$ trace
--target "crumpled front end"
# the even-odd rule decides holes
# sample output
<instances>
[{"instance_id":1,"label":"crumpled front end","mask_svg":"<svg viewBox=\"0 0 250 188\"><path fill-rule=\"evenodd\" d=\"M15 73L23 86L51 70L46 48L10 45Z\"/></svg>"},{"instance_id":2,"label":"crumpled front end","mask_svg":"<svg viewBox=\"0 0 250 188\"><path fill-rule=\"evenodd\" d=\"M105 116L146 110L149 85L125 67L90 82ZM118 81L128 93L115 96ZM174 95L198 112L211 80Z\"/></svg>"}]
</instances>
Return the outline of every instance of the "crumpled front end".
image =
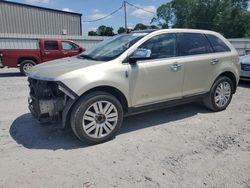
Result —
<instances>
[{"instance_id":1,"label":"crumpled front end","mask_svg":"<svg viewBox=\"0 0 250 188\"><path fill-rule=\"evenodd\" d=\"M50 122L54 123L59 122L62 120L62 115L66 104L70 97L63 92L64 90L66 91L60 84L60 83L53 81L47 81L30 78L28 78L29 85L30 89L30 96L28 100L29 106L29 108L32 114L39 122L43 123Z\"/></svg>"}]
</instances>

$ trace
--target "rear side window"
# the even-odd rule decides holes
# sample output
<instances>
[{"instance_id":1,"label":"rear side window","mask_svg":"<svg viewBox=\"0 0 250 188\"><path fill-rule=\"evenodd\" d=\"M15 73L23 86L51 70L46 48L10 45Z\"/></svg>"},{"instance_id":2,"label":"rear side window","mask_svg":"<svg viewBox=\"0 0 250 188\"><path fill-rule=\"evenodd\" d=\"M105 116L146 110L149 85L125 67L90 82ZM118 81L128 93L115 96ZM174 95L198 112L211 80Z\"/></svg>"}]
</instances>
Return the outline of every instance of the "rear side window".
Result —
<instances>
[{"instance_id":1,"label":"rear side window","mask_svg":"<svg viewBox=\"0 0 250 188\"><path fill-rule=\"evenodd\" d=\"M213 35L208 34L206 35L211 44L213 48L214 52L226 52L231 51L229 47L220 39L217 37Z\"/></svg>"},{"instance_id":2,"label":"rear side window","mask_svg":"<svg viewBox=\"0 0 250 188\"><path fill-rule=\"evenodd\" d=\"M59 50L58 43L57 41L45 41L45 50Z\"/></svg>"},{"instance_id":3,"label":"rear side window","mask_svg":"<svg viewBox=\"0 0 250 188\"><path fill-rule=\"evenodd\" d=\"M194 55L201 54L212 53L212 49L210 44L208 40L205 35L197 33L182 33L178 34L178 55L181 56Z\"/></svg>"}]
</instances>

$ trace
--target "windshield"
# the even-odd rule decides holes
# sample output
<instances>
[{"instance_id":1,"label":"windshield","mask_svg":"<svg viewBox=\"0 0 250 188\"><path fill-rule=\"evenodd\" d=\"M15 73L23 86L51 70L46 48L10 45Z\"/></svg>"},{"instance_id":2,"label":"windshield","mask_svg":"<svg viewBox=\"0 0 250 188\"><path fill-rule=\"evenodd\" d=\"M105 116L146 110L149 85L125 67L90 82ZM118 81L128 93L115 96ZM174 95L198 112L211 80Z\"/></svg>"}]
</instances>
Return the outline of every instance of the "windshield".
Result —
<instances>
[{"instance_id":1,"label":"windshield","mask_svg":"<svg viewBox=\"0 0 250 188\"><path fill-rule=\"evenodd\" d=\"M124 34L116 36L99 43L98 45L91 49L86 51L83 53L79 55L79 58L89 59L99 61L107 61L112 60L116 58L120 55L125 51L139 40L144 37L147 33L132 33L128 34Z\"/></svg>"}]
</instances>

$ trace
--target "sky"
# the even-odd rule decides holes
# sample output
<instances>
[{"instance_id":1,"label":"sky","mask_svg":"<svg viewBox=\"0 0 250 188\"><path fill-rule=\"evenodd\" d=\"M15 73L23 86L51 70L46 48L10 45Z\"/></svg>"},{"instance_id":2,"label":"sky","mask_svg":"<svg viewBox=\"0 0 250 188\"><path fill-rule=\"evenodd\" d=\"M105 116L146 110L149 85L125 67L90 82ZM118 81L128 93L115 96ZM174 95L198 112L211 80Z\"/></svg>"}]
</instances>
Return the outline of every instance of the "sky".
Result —
<instances>
[{"instance_id":1,"label":"sky","mask_svg":"<svg viewBox=\"0 0 250 188\"><path fill-rule=\"evenodd\" d=\"M82 14L83 35L87 35L88 31L95 30L101 25L111 26L114 28L114 32L116 32L120 26L124 26L124 13L123 9L120 10L115 14L106 18L106 19L90 23L84 21L94 20L106 16L110 13L116 10L122 6L123 0L9 0L11 1L44 7L49 8L67 11L74 12ZM146 25L150 25L151 19L156 15L152 14L155 13L157 8L161 5L168 2L170 0L126 0L130 3L147 10L146 11L127 5L127 19L128 27L132 28L138 23L142 23Z\"/></svg>"}]
</instances>

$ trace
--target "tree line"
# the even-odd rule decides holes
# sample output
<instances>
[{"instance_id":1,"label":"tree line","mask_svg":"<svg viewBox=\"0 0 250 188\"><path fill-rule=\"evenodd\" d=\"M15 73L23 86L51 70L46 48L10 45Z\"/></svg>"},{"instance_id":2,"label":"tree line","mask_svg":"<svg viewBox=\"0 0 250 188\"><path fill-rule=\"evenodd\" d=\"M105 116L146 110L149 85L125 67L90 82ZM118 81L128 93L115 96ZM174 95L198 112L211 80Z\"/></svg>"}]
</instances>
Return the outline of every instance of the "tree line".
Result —
<instances>
[{"instance_id":1,"label":"tree line","mask_svg":"<svg viewBox=\"0 0 250 188\"><path fill-rule=\"evenodd\" d=\"M98 27L96 31L89 31L88 34L90 36L114 36L116 33L115 33L113 28L108 26L102 25ZM133 29L129 29L129 31L137 30L154 29L158 29L161 28L154 25L145 25L141 23L138 23ZM123 27L119 27L119 29L117 30L117 34L125 33L126 31L127 30Z\"/></svg>"},{"instance_id":2,"label":"tree line","mask_svg":"<svg viewBox=\"0 0 250 188\"><path fill-rule=\"evenodd\" d=\"M132 30L154 29L161 28L181 28L204 29L216 31L222 34L227 38L231 38L250 37L250 21L249 0L173 0L169 2L164 4L157 8L156 16L151 19L151 24L156 24L148 26L141 23L137 24ZM113 29L114 28L102 25L95 31L90 31L88 35L111 36L115 35L115 34ZM126 32L125 28L120 27L117 32L118 34Z\"/></svg>"}]
</instances>

